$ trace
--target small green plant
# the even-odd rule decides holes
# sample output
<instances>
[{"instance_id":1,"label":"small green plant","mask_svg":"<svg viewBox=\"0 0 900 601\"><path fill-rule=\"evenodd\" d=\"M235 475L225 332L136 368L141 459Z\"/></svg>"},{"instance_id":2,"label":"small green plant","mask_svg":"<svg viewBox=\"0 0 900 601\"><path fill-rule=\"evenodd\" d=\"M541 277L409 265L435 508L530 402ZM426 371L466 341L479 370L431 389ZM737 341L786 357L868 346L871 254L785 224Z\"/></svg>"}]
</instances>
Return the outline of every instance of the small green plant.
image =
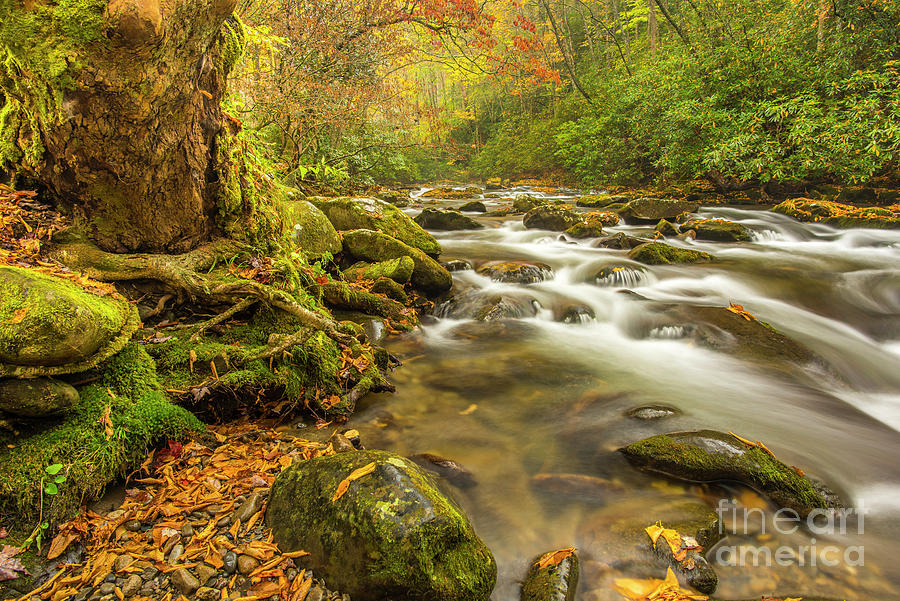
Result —
<instances>
[{"instance_id":1,"label":"small green plant","mask_svg":"<svg viewBox=\"0 0 900 601\"><path fill-rule=\"evenodd\" d=\"M47 466L44 470L46 474L41 480L41 498L39 522L23 545L24 550L28 548L34 543L40 552L44 535L49 527L49 523L43 520L43 515L44 495L51 496L58 494L60 485L66 482L67 478L65 474L61 473L64 466L58 463Z\"/></svg>"}]
</instances>

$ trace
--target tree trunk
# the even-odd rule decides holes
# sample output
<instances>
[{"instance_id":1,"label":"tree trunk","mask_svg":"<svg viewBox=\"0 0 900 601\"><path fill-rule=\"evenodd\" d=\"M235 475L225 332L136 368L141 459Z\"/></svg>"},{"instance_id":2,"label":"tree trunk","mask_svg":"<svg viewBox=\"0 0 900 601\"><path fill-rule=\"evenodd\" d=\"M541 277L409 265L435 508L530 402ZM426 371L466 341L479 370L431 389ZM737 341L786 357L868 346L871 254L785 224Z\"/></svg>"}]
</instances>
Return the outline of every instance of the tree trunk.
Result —
<instances>
[{"instance_id":1,"label":"tree trunk","mask_svg":"<svg viewBox=\"0 0 900 601\"><path fill-rule=\"evenodd\" d=\"M64 4L11 0L0 5L0 52L8 57L0 66L0 86L6 99L0 115L0 168L12 169L39 182L82 224L102 248L112 251L184 252L245 220L250 209L242 189L241 168L233 163L233 144L238 125L225 117L221 108L227 75L243 49L243 27L232 13L236 0L85 0Z\"/></svg>"},{"instance_id":2,"label":"tree trunk","mask_svg":"<svg viewBox=\"0 0 900 601\"><path fill-rule=\"evenodd\" d=\"M648 16L649 36L650 48L651 54L655 55L658 44L658 26L655 9L655 0L647 0L648 4Z\"/></svg>"}]
</instances>

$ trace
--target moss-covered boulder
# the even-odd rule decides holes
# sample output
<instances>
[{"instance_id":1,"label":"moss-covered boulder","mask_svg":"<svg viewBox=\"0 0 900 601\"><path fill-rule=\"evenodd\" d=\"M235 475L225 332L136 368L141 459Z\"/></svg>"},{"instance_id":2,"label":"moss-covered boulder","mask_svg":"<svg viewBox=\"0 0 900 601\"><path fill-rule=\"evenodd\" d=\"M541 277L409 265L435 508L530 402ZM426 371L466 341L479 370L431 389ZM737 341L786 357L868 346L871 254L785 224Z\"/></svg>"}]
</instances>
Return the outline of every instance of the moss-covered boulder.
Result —
<instances>
[{"instance_id":1,"label":"moss-covered boulder","mask_svg":"<svg viewBox=\"0 0 900 601\"><path fill-rule=\"evenodd\" d=\"M605 227L611 227L617 225L620 220L618 214L612 211L593 211L580 214L582 218L587 224Z\"/></svg>"},{"instance_id":2,"label":"moss-covered boulder","mask_svg":"<svg viewBox=\"0 0 900 601\"><path fill-rule=\"evenodd\" d=\"M484 203L476 200L465 203L458 208L459 211L485 213L487 209Z\"/></svg>"},{"instance_id":3,"label":"moss-covered boulder","mask_svg":"<svg viewBox=\"0 0 900 601\"><path fill-rule=\"evenodd\" d=\"M596 225L591 225L581 222L570 227L562 232L568 237L577 239L588 238L598 238L603 236L602 226L598 224Z\"/></svg>"},{"instance_id":4,"label":"moss-covered boulder","mask_svg":"<svg viewBox=\"0 0 900 601\"><path fill-rule=\"evenodd\" d=\"M554 231L564 231L578 224L583 223L582 217L570 210L560 207L552 205L545 205L536 207L528 211L523 218L523 223L527 229L542 229Z\"/></svg>"},{"instance_id":5,"label":"moss-covered boulder","mask_svg":"<svg viewBox=\"0 0 900 601\"><path fill-rule=\"evenodd\" d=\"M693 230L696 234L696 239L726 242L746 242L752 240L751 231L747 227L739 223L729 221L722 219L698 219L694 220L690 220L682 224L680 228L681 233Z\"/></svg>"},{"instance_id":6,"label":"moss-covered boulder","mask_svg":"<svg viewBox=\"0 0 900 601\"><path fill-rule=\"evenodd\" d=\"M421 195L422 198L439 199L466 199L480 196L484 192L479 186L471 186L460 189L447 186L443 186L432 189L425 192Z\"/></svg>"},{"instance_id":7,"label":"moss-covered boulder","mask_svg":"<svg viewBox=\"0 0 900 601\"><path fill-rule=\"evenodd\" d=\"M0 380L0 411L22 417L39 417L60 414L74 406L79 400L79 395L77 390L69 384L52 378L35 378L33 379L12 379Z\"/></svg>"},{"instance_id":8,"label":"moss-covered boulder","mask_svg":"<svg viewBox=\"0 0 900 601\"><path fill-rule=\"evenodd\" d=\"M362 262L357 263L346 269L343 272L344 277L351 282L359 279L376 280L383 277L388 278L400 284L404 284L410 281L415 265L413 258L406 256L402 256L394 259L383 261L373 264Z\"/></svg>"},{"instance_id":9,"label":"moss-covered boulder","mask_svg":"<svg viewBox=\"0 0 900 601\"><path fill-rule=\"evenodd\" d=\"M662 219L656 224L655 231L666 237L678 236L681 232L678 227L678 226L668 221L669 220Z\"/></svg>"},{"instance_id":10,"label":"moss-covered boulder","mask_svg":"<svg viewBox=\"0 0 900 601\"><path fill-rule=\"evenodd\" d=\"M613 204L620 203L626 203L629 201L629 197L624 195L586 195L576 199L576 206L594 208L606 207Z\"/></svg>"},{"instance_id":11,"label":"moss-covered boulder","mask_svg":"<svg viewBox=\"0 0 900 601\"><path fill-rule=\"evenodd\" d=\"M596 242L596 246L604 248L608 248L622 250L629 250L637 247L647 242L647 239L629 235L622 232L621 232L602 238Z\"/></svg>"},{"instance_id":12,"label":"moss-covered boulder","mask_svg":"<svg viewBox=\"0 0 900 601\"><path fill-rule=\"evenodd\" d=\"M441 252L440 244L427 232L402 211L389 203L373 198L337 198L328 200L317 200L313 203L322 210L337 230L343 231L361 229L365 229L379 231L429 255L436 256Z\"/></svg>"},{"instance_id":13,"label":"moss-covered boulder","mask_svg":"<svg viewBox=\"0 0 900 601\"><path fill-rule=\"evenodd\" d=\"M319 259L326 253L337 254L341 249L341 243L340 238L332 223L324 213L311 203L302 199L284 200L277 204L281 218L284 235L290 238L299 249L311 260Z\"/></svg>"},{"instance_id":14,"label":"moss-covered boulder","mask_svg":"<svg viewBox=\"0 0 900 601\"><path fill-rule=\"evenodd\" d=\"M415 287L429 294L439 294L451 288L452 284L452 275L436 261L420 249L409 246L401 241L381 232L365 229L350 231L343 234L344 250L355 259L372 262L379 262L402 257L410 257L414 263L414 268L411 277L411 281Z\"/></svg>"},{"instance_id":15,"label":"moss-covered boulder","mask_svg":"<svg viewBox=\"0 0 900 601\"><path fill-rule=\"evenodd\" d=\"M359 451L317 458L293 464L281 473L272 486L266 519L280 547L286 551L305 550L311 554L303 559L306 566L357 601L383 601L389 599L441 601L488 601L496 579L496 564L490 552L474 531L466 516L456 503L439 491L434 481L411 460L384 451ZM367 465L372 471L353 480L342 495L338 494L341 481Z\"/></svg>"},{"instance_id":16,"label":"moss-covered boulder","mask_svg":"<svg viewBox=\"0 0 900 601\"><path fill-rule=\"evenodd\" d=\"M73 281L23 268L0 266L0 376L32 377L38 375L51 375L80 372L90 368L123 348L140 324L136 309L119 295L106 288L86 289Z\"/></svg>"},{"instance_id":17,"label":"moss-covered boulder","mask_svg":"<svg viewBox=\"0 0 900 601\"><path fill-rule=\"evenodd\" d=\"M473 219L456 211L446 210L431 207L427 207L413 220L425 229L449 231L484 228L484 226Z\"/></svg>"},{"instance_id":18,"label":"moss-covered boulder","mask_svg":"<svg viewBox=\"0 0 900 601\"><path fill-rule=\"evenodd\" d=\"M408 192L404 191L385 189L378 189L371 195L379 199L398 207L404 207L409 205L410 198Z\"/></svg>"},{"instance_id":19,"label":"moss-covered boulder","mask_svg":"<svg viewBox=\"0 0 900 601\"><path fill-rule=\"evenodd\" d=\"M713 257L708 253L677 247L660 242L647 242L634 248L628 253L628 257L635 261L650 265L678 264L710 261Z\"/></svg>"},{"instance_id":20,"label":"moss-covered boulder","mask_svg":"<svg viewBox=\"0 0 900 601\"><path fill-rule=\"evenodd\" d=\"M512 207L512 212L519 213L525 213L539 206L548 205L550 202L545 199L528 195L519 194L515 198Z\"/></svg>"},{"instance_id":21,"label":"moss-covered boulder","mask_svg":"<svg viewBox=\"0 0 900 601\"><path fill-rule=\"evenodd\" d=\"M795 469L783 463L762 446L748 444L733 435L711 430L702 430L653 436L619 449L631 463L640 469L664 474L674 478L694 482L737 481L764 493L776 504L796 511L802 516L807 516L813 509L841 508L842 504L834 492L802 475Z\"/></svg>"},{"instance_id":22,"label":"moss-covered boulder","mask_svg":"<svg viewBox=\"0 0 900 601\"><path fill-rule=\"evenodd\" d=\"M780 203L771 209L774 212L784 214L804 222L818 222L840 228L862 228L893 229L900 228L900 205L896 204L885 207L858 207L841 203L803 198L797 198Z\"/></svg>"},{"instance_id":23,"label":"moss-covered boulder","mask_svg":"<svg viewBox=\"0 0 900 601\"><path fill-rule=\"evenodd\" d=\"M543 568L541 564L547 553L533 560L523 584L520 597L521 601L575 601L579 572L578 557L574 552L563 557L557 562L555 557L551 557L553 561L545 561ZM554 553L565 554L558 551Z\"/></svg>"},{"instance_id":24,"label":"moss-covered boulder","mask_svg":"<svg viewBox=\"0 0 900 601\"><path fill-rule=\"evenodd\" d=\"M525 284L537 283L552 277L553 273L551 267L543 263L524 261L492 261L481 266L477 269L478 273L498 282Z\"/></svg>"},{"instance_id":25,"label":"moss-covered boulder","mask_svg":"<svg viewBox=\"0 0 900 601\"><path fill-rule=\"evenodd\" d=\"M667 199L648 197L643 197L631 201L616 211L627 223L636 224L654 224L663 219L672 220L685 213L691 213L699 210L699 203L682 200Z\"/></svg>"}]
</instances>

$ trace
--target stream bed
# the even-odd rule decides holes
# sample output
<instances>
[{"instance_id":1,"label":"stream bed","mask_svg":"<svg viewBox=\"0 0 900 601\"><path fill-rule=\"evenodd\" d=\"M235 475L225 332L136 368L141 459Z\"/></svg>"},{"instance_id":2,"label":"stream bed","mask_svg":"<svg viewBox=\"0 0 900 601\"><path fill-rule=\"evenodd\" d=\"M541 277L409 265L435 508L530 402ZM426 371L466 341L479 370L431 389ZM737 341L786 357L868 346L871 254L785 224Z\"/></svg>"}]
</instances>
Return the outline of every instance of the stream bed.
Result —
<instances>
[{"instance_id":1,"label":"stream bed","mask_svg":"<svg viewBox=\"0 0 900 601\"><path fill-rule=\"evenodd\" d=\"M529 562L543 551L576 546L583 566L578 598L591 601L622 598L610 587L615 576L640 576L605 559L620 543L617 528L627 521L651 526L671 504L689 500L714 506L725 497L753 516L747 524L726 520L728 535L719 545L750 552L740 561L715 549L708 555L720 578L716 599L748 599L771 595L856 599L900 599L900 284L900 230L842 230L802 222L755 207L703 207L700 218L722 217L750 227L752 242L736 243L667 240L673 244L711 253L716 260L707 264L642 266L627 260L625 251L595 247L596 239L566 240L559 233L524 229L521 216L491 217L469 212L484 229L434 233L443 247L442 262L459 258L477 267L489 261L526 261L544 264L543 281L525 284L494 281L469 269L453 272L456 301L438 300L433 316L414 332L389 338L384 345L405 363L391 376L398 392L366 397L348 426L358 429L366 445L405 454L430 453L454 460L472 472L475 484L453 490L500 565L494 601L515 601ZM754 492L737 487L689 485L638 473L615 449L654 434L704 428L726 431L766 444L781 460L827 482L865 515L845 529L783 533L772 528L773 509ZM726 307L732 302L812 350L829 365L787 369L751 362L698 345L681 324L663 322L655 308L659 303ZM573 201L572 194L549 195L522 188L497 192L483 199L489 211L509 205L509 198L521 193ZM678 411L664 419L640 420L625 415L633 407L663 404ZM601 479L609 486L561 487L548 474L579 474ZM500 300L507 318L488 322L474 319L485 299ZM653 227L620 224L605 231L650 236ZM790 551L782 566L765 558L784 546ZM463 204L450 200L424 202L445 209Z\"/></svg>"}]
</instances>

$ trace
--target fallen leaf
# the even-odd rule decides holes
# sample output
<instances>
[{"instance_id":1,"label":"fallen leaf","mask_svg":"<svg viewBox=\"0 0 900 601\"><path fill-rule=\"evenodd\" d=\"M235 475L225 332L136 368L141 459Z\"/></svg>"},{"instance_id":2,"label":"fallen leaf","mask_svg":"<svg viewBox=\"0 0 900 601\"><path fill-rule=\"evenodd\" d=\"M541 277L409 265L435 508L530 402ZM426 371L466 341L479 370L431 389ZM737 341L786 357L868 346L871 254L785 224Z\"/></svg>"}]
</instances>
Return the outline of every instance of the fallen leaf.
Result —
<instances>
[{"instance_id":1,"label":"fallen leaf","mask_svg":"<svg viewBox=\"0 0 900 601\"><path fill-rule=\"evenodd\" d=\"M728 433L737 439L741 442L751 447L753 447L758 446L754 442L744 438L736 434L729 430Z\"/></svg>"},{"instance_id":2,"label":"fallen leaf","mask_svg":"<svg viewBox=\"0 0 900 601\"><path fill-rule=\"evenodd\" d=\"M24 307L15 311L13 316L10 321L12 324L16 324L21 323L24 319L28 311L28 307Z\"/></svg>"},{"instance_id":3,"label":"fallen leaf","mask_svg":"<svg viewBox=\"0 0 900 601\"><path fill-rule=\"evenodd\" d=\"M459 415L468 415L472 413L478 409L478 405L476 404L471 404L464 410L459 412Z\"/></svg>"},{"instance_id":4,"label":"fallen leaf","mask_svg":"<svg viewBox=\"0 0 900 601\"><path fill-rule=\"evenodd\" d=\"M355 470L343 480L339 484L335 493L331 500L333 502L337 501L342 496L346 493L349 487L350 483L368 474L373 472L376 466L375 462L372 462L364 466Z\"/></svg>"},{"instance_id":5,"label":"fallen leaf","mask_svg":"<svg viewBox=\"0 0 900 601\"><path fill-rule=\"evenodd\" d=\"M17 578L19 573L30 575L25 568L19 559L14 557L23 551L21 548L8 545L3 545L0 549L0 581L11 580Z\"/></svg>"},{"instance_id":6,"label":"fallen leaf","mask_svg":"<svg viewBox=\"0 0 900 601\"><path fill-rule=\"evenodd\" d=\"M108 440L112 437L114 433L113 426L110 415L111 407L107 406L104 413L103 417L103 421L106 439Z\"/></svg>"},{"instance_id":7,"label":"fallen leaf","mask_svg":"<svg viewBox=\"0 0 900 601\"><path fill-rule=\"evenodd\" d=\"M560 563L565 559L573 555L575 551L575 547L572 547L546 553L540 557L536 563L539 569L543 569L549 566L561 564Z\"/></svg>"},{"instance_id":8,"label":"fallen leaf","mask_svg":"<svg viewBox=\"0 0 900 601\"><path fill-rule=\"evenodd\" d=\"M709 598L704 595L698 595L686 590L681 589L672 568L668 568L665 579L661 580L652 578L644 579L637 579L619 578L614 580L614 589L628 599L634 601L705 601Z\"/></svg>"},{"instance_id":9,"label":"fallen leaf","mask_svg":"<svg viewBox=\"0 0 900 601\"><path fill-rule=\"evenodd\" d=\"M729 311L739 315L749 321L752 321L756 319L755 317L744 309L743 306L730 302L729 307L725 308Z\"/></svg>"}]
</instances>

